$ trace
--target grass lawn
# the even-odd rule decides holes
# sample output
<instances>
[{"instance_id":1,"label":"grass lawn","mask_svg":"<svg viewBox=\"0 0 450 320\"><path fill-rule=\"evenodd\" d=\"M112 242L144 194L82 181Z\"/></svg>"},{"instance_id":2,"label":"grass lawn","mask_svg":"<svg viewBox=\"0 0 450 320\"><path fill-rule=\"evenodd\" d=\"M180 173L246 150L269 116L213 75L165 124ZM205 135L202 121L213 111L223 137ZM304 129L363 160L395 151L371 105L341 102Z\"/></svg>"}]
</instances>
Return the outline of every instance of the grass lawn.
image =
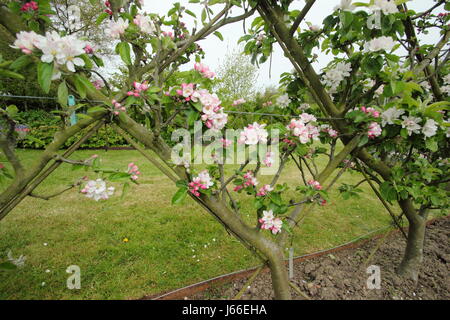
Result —
<instances>
[{"instance_id":1,"label":"grass lawn","mask_svg":"<svg viewBox=\"0 0 450 320\"><path fill-rule=\"evenodd\" d=\"M176 190L174 185L136 151L83 151L75 152L71 159L84 159L97 153L108 167L125 168L132 161L138 164L142 173L139 186L134 186L124 200L117 195L106 201L96 202L83 196L74 189L49 201L28 197L0 223L0 261L6 259L7 252L11 250L14 256L26 255L26 263L23 268L10 272L0 272L0 299L132 299L181 287L216 276L256 265L260 262L236 240L228 235L218 223L189 198L182 206L171 206L171 198ZM317 207L295 231L294 244L296 256L339 245L390 223L390 217L375 197L366 183L360 187L365 191L359 200L341 200L335 187L331 193L332 203L324 207ZM72 171L70 165L64 164L47 179L35 192L42 194L52 194L77 180L85 171ZM81 269L81 290L69 290L66 286L66 267L77 264ZM291 163L280 180L295 186L301 177ZM242 202L242 211L245 218L255 221L252 211L252 200ZM22 150L18 153L26 165L41 151ZM354 184L362 179L356 174L345 173L341 181ZM268 182L271 177L263 177L261 183Z\"/></svg>"}]
</instances>

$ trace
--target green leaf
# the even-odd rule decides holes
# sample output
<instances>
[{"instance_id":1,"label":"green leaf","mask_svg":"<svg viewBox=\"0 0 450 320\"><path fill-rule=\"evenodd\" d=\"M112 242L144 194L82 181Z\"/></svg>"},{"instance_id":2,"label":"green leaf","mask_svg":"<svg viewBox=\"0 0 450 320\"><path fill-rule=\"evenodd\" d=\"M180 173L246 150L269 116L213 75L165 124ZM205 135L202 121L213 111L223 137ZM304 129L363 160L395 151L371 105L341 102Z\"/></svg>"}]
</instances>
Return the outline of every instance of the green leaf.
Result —
<instances>
[{"instance_id":1,"label":"green leaf","mask_svg":"<svg viewBox=\"0 0 450 320\"><path fill-rule=\"evenodd\" d=\"M58 87L58 101L63 108L67 107L68 101L68 89L65 81L63 81Z\"/></svg>"},{"instance_id":2,"label":"green leaf","mask_svg":"<svg viewBox=\"0 0 450 320\"><path fill-rule=\"evenodd\" d=\"M7 271L17 269L17 266L10 262L2 262L4 263L0 263L0 270Z\"/></svg>"},{"instance_id":3,"label":"green leaf","mask_svg":"<svg viewBox=\"0 0 450 320\"><path fill-rule=\"evenodd\" d=\"M16 71L17 71L23 68L28 65L32 62L31 57L28 55L22 55L13 62L9 67L11 70Z\"/></svg>"},{"instance_id":4,"label":"green leaf","mask_svg":"<svg viewBox=\"0 0 450 320\"><path fill-rule=\"evenodd\" d=\"M119 53L120 56L126 65L131 65L132 63L131 58L130 47L128 43L126 42L121 42L117 45L116 50L116 52Z\"/></svg>"},{"instance_id":5,"label":"green leaf","mask_svg":"<svg viewBox=\"0 0 450 320\"><path fill-rule=\"evenodd\" d=\"M224 41L224 39L221 33L217 31L213 33L216 37L217 37L222 41Z\"/></svg>"},{"instance_id":6,"label":"green leaf","mask_svg":"<svg viewBox=\"0 0 450 320\"><path fill-rule=\"evenodd\" d=\"M102 12L98 17L96 21L96 24L99 25L107 18L109 17L109 14L105 12Z\"/></svg>"},{"instance_id":7,"label":"green leaf","mask_svg":"<svg viewBox=\"0 0 450 320\"><path fill-rule=\"evenodd\" d=\"M129 180L130 179L130 175L129 173L121 172L116 172L118 173L113 173L107 178L112 182L125 182Z\"/></svg>"},{"instance_id":8,"label":"green leaf","mask_svg":"<svg viewBox=\"0 0 450 320\"><path fill-rule=\"evenodd\" d=\"M124 198L128 191L130 187L130 185L127 181L126 183L124 183L121 196L121 199L125 199Z\"/></svg>"},{"instance_id":9,"label":"green leaf","mask_svg":"<svg viewBox=\"0 0 450 320\"><path fill-rule=\"evenodd\" d=\"M187 195L188 188L187 187L183 187L179 189L172 198L172 204L179 204L183 202Z\"/></svg>"},{"instance_id":10,"label":"green leaf","mask_svg":"<svg viewBox=\"0 0 450 320\"><path fill-rule=\"evenodd\" d=\"M41 61L40 60L37 67L38 77L38 82L41 87L46 94L50 91L51 80L53 73L53 64L45 63Z\"/></svg>"},{"instance_id":11,"label":"green leaf","mask_svg":"<svg viewBox=\"0 0 450 320\"><path fill-rule=\"evenodd\" d=\"M385 200L390 202L396 200L397 200L397 193L391 182L387 181L386 181L381 185L380 190L382 196Z\"/></svg>"}]
</instances>

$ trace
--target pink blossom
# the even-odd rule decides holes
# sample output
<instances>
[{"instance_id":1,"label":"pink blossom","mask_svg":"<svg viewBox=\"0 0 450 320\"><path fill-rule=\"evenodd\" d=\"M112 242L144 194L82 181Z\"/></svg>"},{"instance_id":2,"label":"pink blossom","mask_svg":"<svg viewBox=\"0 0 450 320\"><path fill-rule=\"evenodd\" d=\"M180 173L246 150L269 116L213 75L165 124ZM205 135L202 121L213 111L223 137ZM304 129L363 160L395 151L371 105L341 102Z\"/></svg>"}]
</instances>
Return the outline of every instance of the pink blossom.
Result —
<instances>
[{"instance_id":1,"label":"pink blossom","mask_svg":"<svg viewBox=\"0 0 450 320\"><path fill-rule=\"evenodd\" d=\"M216 74L209 69L209 67L201 63L195 63L194 66L194 70L195 70L199 72L204 76L202 77L209 78L214 78Z\"/></svg>"},{"instance_id":2,"label":"pink blossom","mask_svg":"<svg viewBox=\"0 0 450 320\"><path fill-rule=\"evenodd\" d=\"M131 179L135 181L136 180L139 178L140 172L138 166L132 162L128 164L128 170L127 172L131 175Z\"/></svg>"},{"instance_id":3,"label":"pink blossom","mask_svg":"<svg viewBox=\"0 0 450 320\"><path fill-rule=\"evenodd\" d=\"M263 217L258 221L261 223L261 229L266 230L271 230L273 234L276 234L280 232L282 228L282 220L278 218L275 218L272 210L266 211L264 209L263 213Z\"/></svg>"},{"instance_id":4,"label":"pink blossom","mask_svg":"<svg viewBox=\"0 0 450 320\"><path fill-rule=\"evenodd\" d=\"M266 155L265 160L264 158L263 162L267 167L271 167L274 163L275 161L274 156L276 155L272 152L267 152Z\"/></svg>"},{"instance_id":5,"label":"pink blossom","mask_svg":"<svg viewBox=\"0 0 450 320\"><path fill-rule=\"evenodd\" d=\"M196 177L188 184L189 190L191 193L198 197L200 196L200 190L204 190L208 189L214 185L214 183L207 170L203 170L205 171L200 172L198 176Z\"/></svg>"},{"instance_id":6,"label":"pink blossom","mask_svg":"<svg viewBox=\"0 0 450 320\"><path fill-rule=\"evenodd\" d=\"M318 190L322 190L322 186L321 185L318 181L313 180L309 180L311 181L308 181L308 185L312 187L313 189Z\"/></svg>"},{"instance_id":7,"label":"pink blossom","mask_svg":"<svg viewBox=\"0 0 450 320\"><path fill-rule=\"evenodd\" d=\"M371 107L365 108L367 107L362 106L361 109L361 111L367 114L371 114L374 118L379 118L380 116L380 112L375 109Z\"/></svg>"},{"instance_id":8,"label":"pink blossom","mask_svg":"<svg viewBox=\"0 0 450 320\"><path fill-rule=\"evenodd\" d=\"M34 1L30 1L23 5L20 10L25 12L26 11L31 11L29 10L36 11L39 9L38 6L38 4Z\"/></svg>"},{"instance_id":9,"label":"pink blossom","mask_svg":"<svg viewBox=\"0 0 450 320\"><path fill-rule=\"evenodd\" d=\"M233 142L230 140L222 138L221 141L224 148L228 148Z\"/></svg>"},{"instance_id":10,"label":"pink blossom","mask_svg":"<svg viewBox=\"0 0 450 320\"><path fill-rule=\"evenodd\" d=\"M94 52L93 46L92 48L88 43L84 48L86 54L93 54Z\"/></svg>"},{"instance_id":11,"label":"pink blossom","mask_svg":"<svg viewBox=\"0 0 450 320\"><path fill-rule=\"evenodd\" d=\"M246 102L246 100L242 98L241 98L237 100L235 100L232 104L232 106L237 106Z\"/></svg>"},{"instance_id":12,"label":"pink blossom","mask_svg":"<svg viewBox=\"0 0 450 320\"><path fill-rule=\"evenodd\" d=\"M368 133L368 137L371 139L373 139L381 135L382 134L382 130L380 125L376 122L372 122L369 126Z\"/></svg>"},{"instance_id":13,"label":"pink blossom","mask_svg":"<svg viewBox=\"0 0 450 320\"><path fill-rule=\"evenodd\" d=\"M255 145L259 143L267 143L268 133L264 128L267 125L263 124L261 125L255 122L253 124L249 125L240 133L240 137L238 141L239 144Z\"/></svg>"},{"instance_id":14,"label":"pink blossom","mask_svg":"<svg viewBox=\"0 0 450 320\"><path fill-rule=\"evenodd\" d=\"M268 185L265 185L261 188L259 190L257 194L257 196L266 196L267 194L268 193L274 190L271 186L272 185L266 184Z\"/></svg>"},{"instance_id":15,"label":"pink blossom","mask_svg":"<svg viewBox=\"0 0 450 320\"><path fill-rule=\"evenodd\" d=\"M98 90L102 89L105 85L103 80L99 79L92 82L92 83L97 90Z\"/></svg>"}]
</instances>

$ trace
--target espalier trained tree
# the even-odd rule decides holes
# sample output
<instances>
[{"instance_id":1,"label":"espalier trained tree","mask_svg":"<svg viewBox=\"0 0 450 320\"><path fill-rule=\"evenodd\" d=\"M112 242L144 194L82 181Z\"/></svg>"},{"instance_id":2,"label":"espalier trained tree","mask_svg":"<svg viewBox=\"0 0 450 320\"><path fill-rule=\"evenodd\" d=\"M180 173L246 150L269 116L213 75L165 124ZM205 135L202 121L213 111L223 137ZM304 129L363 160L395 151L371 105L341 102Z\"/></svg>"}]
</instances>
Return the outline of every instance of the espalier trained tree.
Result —
<instances>
[{"instance_id":1,"label":"espalier trained tree","mask_svg":"<svg viewBox=\"0 0 450 320\"><path fill-rule=\"evenodd\" d=\"M34 193L34 189L64 161L78 168L86 167L97 173L97 180L74 182L73 187L79 186L82 194L99 202L115 194L111 182L123 183L123 194L141 174L136 164L131 163L122 171L103 167L96 157L79 161L69 159L72 153L104 123L110 125L176 184L178 189L171 202L178 204L188 195L214 217L231 233L270 267L276 299L291 299L291 292L283 252L292 229L316 205L327 205L328 191L347 169L361 172L389 209L387 202L397 201L410 224L408 243L400 272L416 278L422 256L425 223L429 209L448 208L448 130L446 126L449 88L447 43L450 35L447 25L447 15L434 16L431 11L420 14L407 10L402 0L397 3L381 0L355 4L345 1L333 10L322 26L311 25L306 29L299 28L315 1L309 0L302 11L290 10L291 1L204 1L200 27L190 31L182 21L183 16L195 14L176 3L166 16L145 13L142 9L143 1L107 1L97 23L107 20L106 36L117 42L116 51L128 69L128 76L120 91L114 92L109 85L96 83L92 68L102 60L83 39L50 31L51 20L43 17L53 14L48 1L14 3L0 7L0 22L10 33L10 44L24 55L12 63L14 71L37 63L38 81L45 93L56 85L63 120L75 110L67 105L67 95L71 93L87 99L92 106L77 124L69 126L62 120L61 129L33 165L24 167L14 150L17 137L14 106L1 110L2 126L0 145L14 172L1 165L1 178L10 184L0 196L0 219L6 216L24 197L31 196L48 199L65 191L45 196ZM245 51L261 62L267 61L275 42L279 43L295 67L295 73L282 76L283 92L274 103L279 114L291 114L300 107L303 111L287 123L278 122L270 125L255 122L236 132L225 131L230 115L225 112L229 106L212 92L214 73L200 61L204 53L195 42L213 34L221 38L218 28L250 17L257 12L261 15L253 20L250 32L241 39L247 42ZM337 56L321 76L311 66L315 58L312 51L317 47ZM299 169L299 186L277 185L286 163L292 160ZM442 38L436 45L419 47L416 33L432 27L441 29ZM244 192L253 199L255 211L251 221L243 218L235 192ZM240 155L250 153L233 175L225 176L225 166L236 152ZM58 151L65 141L82 130L85 135L67 150ZM343 183L340 189L345 197L358 193L357 187ZM260 185L257 178L272 169L273 178L270 184ZM329 161L323 170L316 168L315 159L320 155L328 157ZM189 63L192 57L196 61L191 72L178 72L179 66ZM288 199L285 192L289 188L298 190L298 199ZM201 153L208 165L196 165L200 146L206 149ZM241 7L242 15L234 16L230 11L235 7ZM184 144L174 146L173 137L182 138ZM338 153L335 148L339 139L345 145ZM157 158L148 154L141 144L153 151ZM404 48L404 54L394 54L400 46ZM216 15L211 8L222 6Z\"/></svg>"}]
</instances>

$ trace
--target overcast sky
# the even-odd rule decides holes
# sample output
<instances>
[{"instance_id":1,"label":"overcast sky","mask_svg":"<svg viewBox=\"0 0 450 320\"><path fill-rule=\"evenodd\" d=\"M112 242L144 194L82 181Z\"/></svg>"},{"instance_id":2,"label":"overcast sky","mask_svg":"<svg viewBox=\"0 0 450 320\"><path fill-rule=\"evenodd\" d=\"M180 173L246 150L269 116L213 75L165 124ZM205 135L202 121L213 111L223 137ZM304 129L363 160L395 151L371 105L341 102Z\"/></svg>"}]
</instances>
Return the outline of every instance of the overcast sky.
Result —
<instances>
[{"instance_id":1,"label":"overcast sky","mask_svg":"<svg viewBox=\"0 0 450 320\"><path fill-rule=\"evenodd\" d=\"M211 36L199 43L206 52L206 56L204 61L212 70L216 70L220 64L225 54L238 48L238 40L243 34L243 24L241 22L223 27L220 31L224 37L224 41L220 41L217 37ZM260 66L258 81L258 87L262 88L269 85L278 85L279 78L282 73L293 69L291 63L285 58L281 49L277 45L273 57L271 77L269 79L269 63ZM146 12L162 14L166 14L175 2L179 2L200 17L203 6L199 4L190 4L188 0L170 1L159 0L161 1L146 0L144 8ZM317 25L321 25L325 17L332 13L333 8L340 3L340 0L317 0L316 3L308 14L305 20ZM431 7L435 3L431 0L413 0L408 3L408 8L419 12L423 11ZM439 37L439 33L435 32L426 36L421 39L422 43L436 43ZM319 55L319 63L317 67L323 67L333 58L317 52ZM304 5L304 0L296 0L291 7L301 9ZM186 14L185 21L190 31L194 25L193 20ZM241 14L240 7L233 10L233 15L237 15ZM212 7L215 12L219 12L222 6L216 5ZM255 17L250 17L245 24L249 26ZM359 2L369 2L369 0L359 0ZM306 28L305 22L300 26Z\"/></svg>"}]
</instances>

